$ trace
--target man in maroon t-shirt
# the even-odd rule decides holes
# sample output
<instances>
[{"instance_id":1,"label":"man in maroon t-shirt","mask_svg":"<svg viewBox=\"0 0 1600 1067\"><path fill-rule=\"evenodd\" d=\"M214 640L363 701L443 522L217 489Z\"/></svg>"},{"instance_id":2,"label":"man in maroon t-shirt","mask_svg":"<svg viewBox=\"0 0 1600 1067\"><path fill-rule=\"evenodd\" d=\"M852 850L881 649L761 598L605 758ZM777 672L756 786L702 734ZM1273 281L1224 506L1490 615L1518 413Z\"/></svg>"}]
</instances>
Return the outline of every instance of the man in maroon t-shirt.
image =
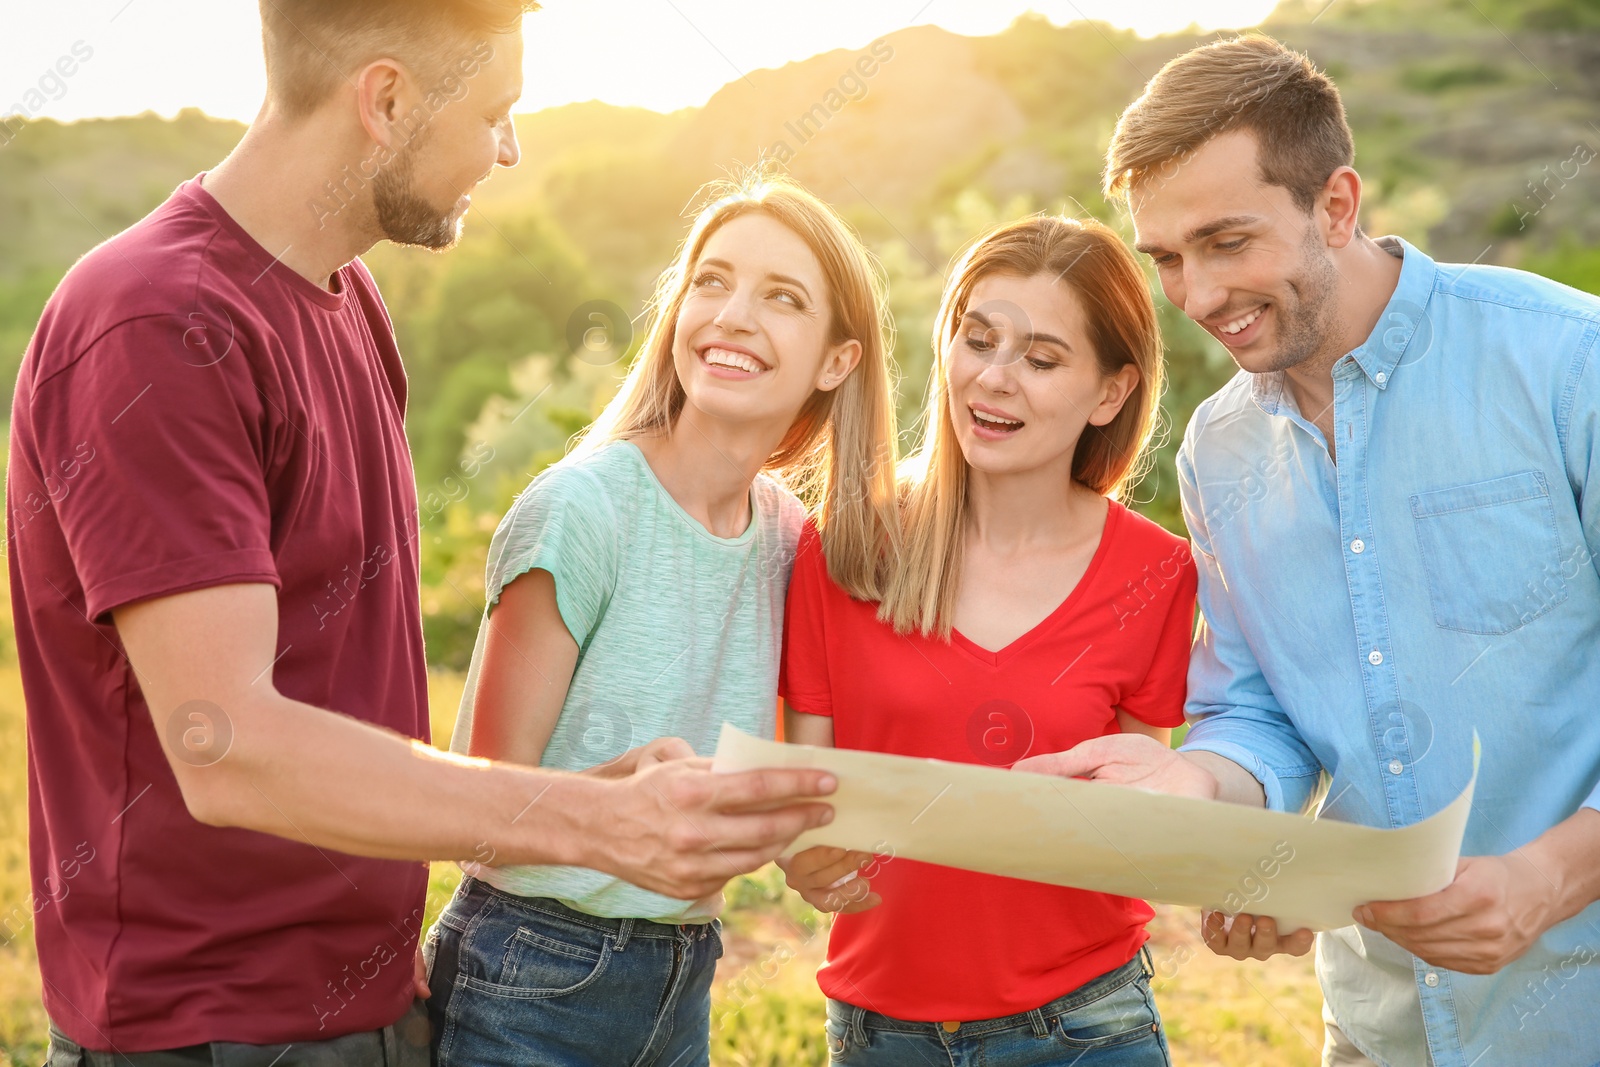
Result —
<instances>
[{"instance_id":1,"label":"man in maroon t-shirt","mask_svg":"<svg viewBox=\"0 0 1600 1067\"><path fill-rule=\"evenodd\" d=\"M358 256L380 238L441 249L455 242L472 187L519 156L508 111L521 92L521 14L534 5L516 0L262 0L269 93L260 117L226 161L183 185L149 217L86 255L48 303L19 374L6 491L11 592L28 713L31 852L37 942L55 1063L104 1062L212 1062L213 1043L269 1047L263 1062L403 1063L427 1054L426 1018L410 1012L421 982L411 971L430 859L587 865L682 899L698 898L771 858L799 832L826 819L831 781L816 771L716 776L679 741L654 742L595 774L572 775L456 757L430 748L418 591L417 502L403 424L407 383L384 305Z\"/></svg>"}]
</instances>

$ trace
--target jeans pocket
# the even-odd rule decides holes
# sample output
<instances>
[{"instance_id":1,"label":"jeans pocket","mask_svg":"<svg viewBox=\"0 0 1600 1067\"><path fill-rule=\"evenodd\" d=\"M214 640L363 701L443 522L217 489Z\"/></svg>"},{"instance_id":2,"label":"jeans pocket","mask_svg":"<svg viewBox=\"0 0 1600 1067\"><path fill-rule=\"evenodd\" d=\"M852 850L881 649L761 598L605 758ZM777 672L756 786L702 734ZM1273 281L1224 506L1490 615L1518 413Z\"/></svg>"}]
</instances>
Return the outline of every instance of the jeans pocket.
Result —
<instances>
[{"instance_id":1,"label":"jeans pocket","mask_svg":"<svg viewBox=\"0 0 1600 1067\"><path fill-rule=\"evenodd\" d=\"M1504 635L1521 627L1567 599L1567 582L1561 570L1560 543L1547 482L1542 472L1531 470L1492 479L1411 495L1410 504L1436 625L1445 629L1481 635Z\"/></svg>"},{"instance_id":2,"label":"jeans pocket","mask_svg":"<svg viewBox=\"0 0 1600 1067\"><path fill-rule=\"evenodd\" d=\"M1144 1039L1159 1038L1159 1020L1148 985L1148 979L1139 974L1095 1000L1055 1017L1053 1029L1059 1040L1072 1049L1094 1049L1112 1047Z\"/></svg>"},{"instance_id":3,"label":"jeans pocket","mask_svg":"<svg viewBox=\"0 0 1600 1067\"><path fill-rule=\"evenodd\" d=\"M849 1050L849 1041L846 1022L837 1016L835 1011L830 1006L825 1019L824 1028L828 1053L830 1062L841 1062Z\"/></svg>"},{"instance_id":4,"label":"jeans pocket","mask_svg":"<svg viewBox=\"0 0 1600 1067\"><path fill-rule=\"evenodd\" d=\"M599 930L570 930L562 923L523 919L519 921L508 915L508 921L488 923L473 932L470 959L463 959L466 988L503 997L534 999L556 997L577 992L600 978L611 959L615 939Z\"/></svg>"}]
</instances>

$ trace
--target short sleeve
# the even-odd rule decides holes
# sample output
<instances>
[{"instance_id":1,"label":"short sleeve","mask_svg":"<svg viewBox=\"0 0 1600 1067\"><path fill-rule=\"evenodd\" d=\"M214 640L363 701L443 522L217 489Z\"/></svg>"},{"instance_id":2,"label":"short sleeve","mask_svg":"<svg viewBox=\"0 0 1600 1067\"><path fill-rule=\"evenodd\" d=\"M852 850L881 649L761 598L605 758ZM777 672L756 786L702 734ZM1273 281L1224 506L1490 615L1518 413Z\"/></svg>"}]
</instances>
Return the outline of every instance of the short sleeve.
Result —
<instances>
[{"instance_id":1,"label":"short sleeve","mask_svg":"<svg viewBox=\"0 0 1600 1067\"><path fill-rule=\"evenodd\" d=\"M1168 587L1171 593L1148 672L1136 690L1119 702L1118 707L1148 725L1165 728L1183 725L1189 663L1193 632L1197 577L1196 568L1187 542L1174 546L1172 559L1179 563L1177 580Z\"/></svg>"},{"instance_id":2,"label":"short sleeve","mask_svg":"<svg viewBox=\"0 0 1600 1067\"><path fill-rule=\"evenodd\" d=\"M262 401L244 357L198 366L173 356L174 327L166 317L129 320L112 329L71 365L34 384L29 397L30 455L22 458L47 488L59 482L62 492L50 494L92 621L109 623L112 609L132 602L220 584L258 582L281 586L271 547L272 522L262 459L265 447ZM62 479L59 463L80 459L76 478Z\"/></svg>"},{"instance_id":3,"label":"short sleeve","mask_svg":"<svg viewBox=\"0 0 1600 1067\"><path fill-rule=\"evenodd\" d=\"M833 708L827 666L826 608L831 586L819 532L813 523L807 522L800 535L794 567L786 596L782 654L779 676L779 692L784 701L796 710L808 714L832 716Z\"/></svg>"},{"instance_id":4,"label":"short sleeve","mask_svg":"<svg viewBox=\"0 0 1600 1067\"><path fill-rule=\"evenodd\" d=\"M548 571L554 580L558 610L570 634L581 648L601 621L616 582L619 526L604 485L592 472L565 460L546 470L517 498L492 539L486 574L486 594L491 612L508 583L533 568Z\"/></svg>"}]
</instances>

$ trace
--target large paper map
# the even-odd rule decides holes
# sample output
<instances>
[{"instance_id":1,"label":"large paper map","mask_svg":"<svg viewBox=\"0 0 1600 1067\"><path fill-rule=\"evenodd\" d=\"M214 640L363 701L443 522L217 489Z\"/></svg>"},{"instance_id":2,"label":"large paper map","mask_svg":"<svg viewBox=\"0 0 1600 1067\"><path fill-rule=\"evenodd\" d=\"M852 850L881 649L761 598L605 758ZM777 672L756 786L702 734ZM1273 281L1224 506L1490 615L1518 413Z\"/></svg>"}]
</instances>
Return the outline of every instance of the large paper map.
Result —
<instances>
[{"instance_id":1,"label":"large paper map","mask_svg":"<svg viewBox=\"0 0 1600 1067\"><path fill-rule=\"evenodd\" d=\"M828 845L1168 903L1275 917L1283 929L1330 929L1352 924L1351 909L1368 901L1406 899L1438 891L1453 881L1477 772L1454 801L1430 818L1401 829L1380 829L1218 802L1169 796L1110 784L893 755L762 741L724 723L714 763L719 772L768 767L817 767L838 776L834 821L799 837L789 851Z\"/></svg>"}]
</instances>

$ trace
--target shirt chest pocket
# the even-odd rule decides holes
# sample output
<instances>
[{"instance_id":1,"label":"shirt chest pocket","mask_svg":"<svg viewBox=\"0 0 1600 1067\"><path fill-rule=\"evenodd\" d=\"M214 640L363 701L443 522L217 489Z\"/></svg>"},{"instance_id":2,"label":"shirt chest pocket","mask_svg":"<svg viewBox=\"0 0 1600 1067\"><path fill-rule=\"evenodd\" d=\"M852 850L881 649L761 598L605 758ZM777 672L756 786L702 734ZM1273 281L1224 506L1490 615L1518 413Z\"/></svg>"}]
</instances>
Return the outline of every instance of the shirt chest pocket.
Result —
<instances>
[{"instance_id":1,"label":"shirt chest pocket","mask_svg":"<svg viewBox=\"0 0 1600 1067\"><path fill-rule=\"evenodd\" d=\"M1488 480L1411 495L1410 503L1436 624L1443 628L1472 634L1499 635L1514 631L1565 600L1568 592L1559 579L1559 538L1547 482L1542 473L1530 470Z\"/></svg>"}]
</instances>

